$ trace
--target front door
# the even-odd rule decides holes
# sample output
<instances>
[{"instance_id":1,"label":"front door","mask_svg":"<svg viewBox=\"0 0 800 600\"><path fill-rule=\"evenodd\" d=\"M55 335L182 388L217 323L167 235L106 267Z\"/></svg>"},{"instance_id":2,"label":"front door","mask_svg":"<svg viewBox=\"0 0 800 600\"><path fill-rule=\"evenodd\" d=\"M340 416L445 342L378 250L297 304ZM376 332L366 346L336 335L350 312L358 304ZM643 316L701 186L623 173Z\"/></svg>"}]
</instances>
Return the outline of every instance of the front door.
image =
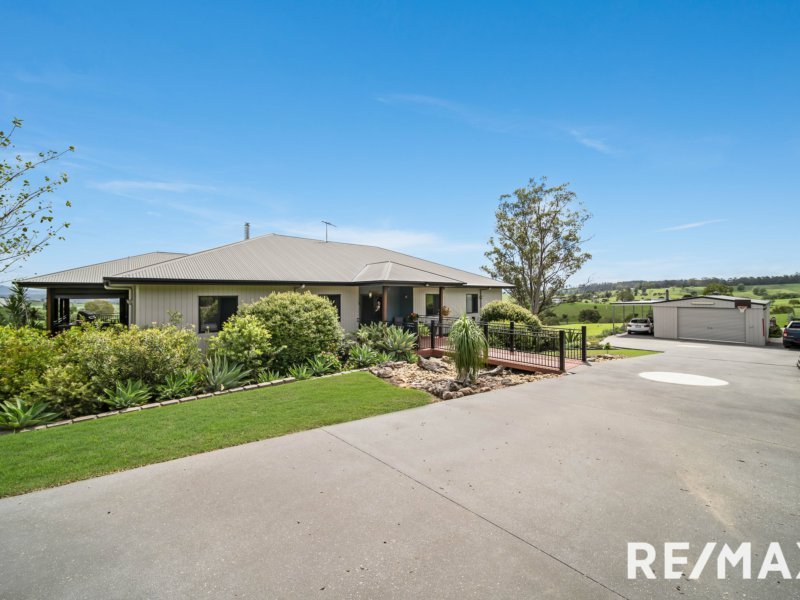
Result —
<instances>
[{"instance_id":1,"label":"front door","mask_svg":"<svg viewBox=\"0 0 800 600\"><path fill-rule=\"evenodd\" d=\"M367 324L375 322L380 322L382 319L382 299L380 294L373 293L371 298L369 294L362 294L360 298L360 322L363 324Z\"/></svg>"}]
</instances>

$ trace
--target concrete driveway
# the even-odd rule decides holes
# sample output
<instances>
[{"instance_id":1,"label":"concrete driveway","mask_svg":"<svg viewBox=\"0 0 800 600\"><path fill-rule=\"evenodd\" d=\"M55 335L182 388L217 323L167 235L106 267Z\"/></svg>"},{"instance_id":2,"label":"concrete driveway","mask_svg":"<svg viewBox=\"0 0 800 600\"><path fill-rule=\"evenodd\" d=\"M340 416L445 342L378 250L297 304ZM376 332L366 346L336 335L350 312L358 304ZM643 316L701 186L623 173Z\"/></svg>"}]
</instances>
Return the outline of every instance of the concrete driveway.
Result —
<instances>
[{"instance_id":1,"label":"concrete driveway","mask_svg":"<svg viewBox=\"0 0 800 600\"><path fill-rule=\"evenodd\" d=\"M800 374L791 351L625 338L618 342L659 348L665 353L579 368L574 375L186 458L0 501L0 597L5 598L445 598L800 598L800 580L786 580L774 573L762 581L755 580L768 542L780 542L795 577L800 567L800 405ZM687 575L706 542L737 544L753 542L753 580L716 579L715 558L698 580L663 580L663 542L691 542ZM658 548L657 580L626 578L626 543L647 541ZM729 383L719 387L695 387L646 380L637 375L644 371L669 371L713 377Z\"/></svg>"}]
</instances>

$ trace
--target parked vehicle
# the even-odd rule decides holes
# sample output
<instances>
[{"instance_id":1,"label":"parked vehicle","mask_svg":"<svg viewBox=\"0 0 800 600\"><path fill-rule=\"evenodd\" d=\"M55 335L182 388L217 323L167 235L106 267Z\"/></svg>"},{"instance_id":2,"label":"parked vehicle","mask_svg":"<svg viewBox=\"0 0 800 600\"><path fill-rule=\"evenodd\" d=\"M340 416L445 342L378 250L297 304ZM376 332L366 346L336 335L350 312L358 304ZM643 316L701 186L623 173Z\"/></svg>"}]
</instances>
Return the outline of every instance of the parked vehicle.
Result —
<instances>
[{"instance_id":1,"label":"parked vehicle","mask_svg":"<svg viewBox=\"0 0 800 600\"><path fill-rule=\"evenodd\" d=\"M783 346L787 348L795 346L800 346L800 320L791 320L783 330Z\"/></svg>"},{"instance_id":2,"label":"parked vehicle","mask_svg":"<svg viewBox=\"0 0 800 600\"><path fill-rule=\"evenodd\" d=\"M654 329L652 319L648 317L649 318L635 318L630 320L627 325L627 333L629 334L638 333L653 334Z\"/></svg>"}]
</instances>

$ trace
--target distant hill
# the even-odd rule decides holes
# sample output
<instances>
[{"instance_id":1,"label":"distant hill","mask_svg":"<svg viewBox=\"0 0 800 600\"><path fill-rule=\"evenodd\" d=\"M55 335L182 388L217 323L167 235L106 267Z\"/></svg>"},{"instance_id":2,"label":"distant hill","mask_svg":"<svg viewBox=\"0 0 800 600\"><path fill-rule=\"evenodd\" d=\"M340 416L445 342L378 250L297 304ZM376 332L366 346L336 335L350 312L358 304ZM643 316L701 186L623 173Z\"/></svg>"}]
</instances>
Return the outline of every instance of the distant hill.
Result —
<instances>
[{"instance_id":1,"label":"distant hill","mask_svg":"<svg viewBox=\"0 0 800 600\"><path fill-rule=\"evenodd\" d=\"M33 300L42 300L46 298L46 291L42 289L38 289L28 288L28 297ZM11 293L11 287L6 285L0 285L0 298L4 298L8 297Z\"/></svg>"},{"instance_id":2,"label":"distant hill","mask_svg":"<svg viewBox=\"0 0 800 600\"><path fill-rule=\"evenodd\" d=\"M639 280L593 283L576 286L565 290L566 293L574 293L595 292L619 289L642 288L699 287L704 287L711 283L724 283L732 286L741 285L749 286L756 285L771 285L800 283L800 273L784 275L745 276L730 278L709 277L699 278L654 280L647 281Z\"/></svg>"}]
</instances>

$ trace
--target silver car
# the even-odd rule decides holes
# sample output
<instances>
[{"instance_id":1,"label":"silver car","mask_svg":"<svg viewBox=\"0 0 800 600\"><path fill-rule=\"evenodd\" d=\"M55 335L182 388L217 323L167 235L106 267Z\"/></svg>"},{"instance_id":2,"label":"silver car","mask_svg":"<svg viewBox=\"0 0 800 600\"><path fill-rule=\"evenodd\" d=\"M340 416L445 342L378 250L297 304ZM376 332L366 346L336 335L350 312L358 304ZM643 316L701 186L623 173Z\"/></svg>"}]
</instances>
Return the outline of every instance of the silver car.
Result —
<instances>
[{"instance_id":1,"label":"silver car","mask_svg":"<svg viewBox=\"0 0 800 600\"><path fill-rule=\"evenodd\" d=\"M627 325L627 333L630 334L636 333L653 334L653 321L649 318L634 318L629 321Z\"/></svg>"}]
</instances>

